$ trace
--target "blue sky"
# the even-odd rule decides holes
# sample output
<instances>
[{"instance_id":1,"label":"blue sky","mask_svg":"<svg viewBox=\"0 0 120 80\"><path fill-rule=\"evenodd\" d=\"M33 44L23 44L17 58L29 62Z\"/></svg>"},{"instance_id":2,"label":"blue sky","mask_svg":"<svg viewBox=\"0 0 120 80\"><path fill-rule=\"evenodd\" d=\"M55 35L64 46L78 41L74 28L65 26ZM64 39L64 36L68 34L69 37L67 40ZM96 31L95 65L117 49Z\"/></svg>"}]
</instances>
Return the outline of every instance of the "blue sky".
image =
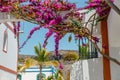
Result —
<instances>
[{"instance_id":1,"label":"blue sky","mask_svg":"<svg viewBox=\"0 0 120 80\"><path fill-rule=\"evenodd\" d=\"M32 35L31 39L29 39L29 40L25 46L21 49L20 50L19 54L20 53L21 54L34 55L34 46L37 45L38 45L38 43L44 44L43 43L45 39L45 35L48 30L47 30L43 28L41 28L41 29L37 31ZM59 50L78 50L78 45L79 44L75 43L74 37L72 37L72 42L70 42L69 44L68 39L69 34L68 33L65 37L60 40ZM24 33L21 33L20 36L20 45L25 41L28 35L30 30L35 26L36 26L38 25L27 22L21 22L21 32L23 29ZM53 36L49 38L47 48L46 46L47 50L48 51L54 51L54 37ZM88 1L86 0L67 0L74 3L76 3L77 7L81 7L85 6L85 1Z\"/></svg>"}]
</instances>

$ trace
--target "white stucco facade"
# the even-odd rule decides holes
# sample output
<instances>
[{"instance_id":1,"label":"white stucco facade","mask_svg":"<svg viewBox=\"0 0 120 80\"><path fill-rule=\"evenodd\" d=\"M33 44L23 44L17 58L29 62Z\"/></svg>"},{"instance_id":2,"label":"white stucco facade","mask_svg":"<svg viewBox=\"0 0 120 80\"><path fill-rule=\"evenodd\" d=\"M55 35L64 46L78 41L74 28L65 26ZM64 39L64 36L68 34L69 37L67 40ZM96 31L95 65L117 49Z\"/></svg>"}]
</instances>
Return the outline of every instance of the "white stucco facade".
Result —
<instances>
[{"instance_id":1,"label":"white stucco facade","mask_svg":"<svg viewBox=\"0 0 120 80\"><path fill-rule=\"evenodd\" d=\"M25 70L24 72L18 74L22 75L21 76L21 79L17 79L20 80L37 80L37 76L40 72L39 67L35 66L33 67L31 67ZM46 79L48 76L52 76L56 71L57 70L53 67L44 67L42 70L42 74L45 74Z\"/></svg>"},{"instance_id":2,"label":"white stucco facade","mask_svg":"<svg viewBox=\"0 0 120 80\"><path fill-rule=\"evenodd\" d=\"M16 75L18 75L14 73L17 73L17 65L18 51L18 47L17 38L15 38L14 34L5 24L1 23L0 26L0 80L16 80ZM7 41L8 39L7 46L7 52L3 51L4 39L5 41L4 36L5 38L4 33L6 29L7 33L7 39L8 37ZM9 24L12 29L13 29L13 25L9 22L10 23L6 23Z\"/></svg>"},{"instance_id":3,"label":"white stucco facade","mask_svg":"<svg viewBox=\"0 0 120 80\"><path fill-rule=\"evenodd\" d=\"M0 69L0 80L16 80L16 75L10 73Z\"/></svg>"},{"instance_id":4,"label":"white stucco facade","mask_svg":"<svg viewBox=\"0 0 120 80\"><path fill-rule=\"evenodd\" d=\"M103 80L103 73L102 75L103 71L103 67L101 66L103 66L102 62L102 58L95 58L95 59L81 60L77 62L74 63L71 68L70 80Z\"/></svg>"},{"instance_id":5,"label":"white stucco facade","mask_svg":"<svg viewBox=\"0 0 120 80\"><path fill-rule=\"evenodd\" d=\"M103 72L103 62L102 58L94 58L96 59L92 59L79 61L73 64L71 70L71 78L69 79L74 80L104 80L103 77L104 79ZM109 52L110 56L118 60L119 62L120 60L120 36L119 38L120 32L120 15L119 15L113 10L111 10L109 15L108 18L107 22L108 26L108 32ZM115 63L111 61L110 62L110 68L111 80L120 80L120 65L118 65ZM115 3L120 10L120 0L115 0ZM77 68L78 66L79 68L79 69ZM81 76L82 74L82 78Z\"/></svg>"},{"instance_id":6,"label":"white stucco facade","mask_svg":"<svg viewBox=\"0 0 120 80\"><path fill-rule=\"evenodd\" d=\"M112 9L108 18L108 31L109 35L108 33L109 39L109 46L110 56L111 56L119 61L120 61L120 36L119 38L120 32L120 15L119 15L113 10ZM119 77L120 71L120 65L118 65L113 62L111 62L111 80L120 80L120 75ZM115 3L120 10L120 0L115 0Z\"/></svg>"}]
</instances>

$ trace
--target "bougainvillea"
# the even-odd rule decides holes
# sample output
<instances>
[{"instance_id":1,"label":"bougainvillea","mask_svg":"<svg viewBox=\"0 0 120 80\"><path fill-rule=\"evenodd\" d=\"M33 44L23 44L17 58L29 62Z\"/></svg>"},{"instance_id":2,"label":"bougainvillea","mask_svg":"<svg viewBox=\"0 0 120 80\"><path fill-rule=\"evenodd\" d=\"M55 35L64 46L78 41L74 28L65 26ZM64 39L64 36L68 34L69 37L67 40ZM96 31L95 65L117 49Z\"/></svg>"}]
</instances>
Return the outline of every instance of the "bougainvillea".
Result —
<instances>
[{"instance_id":1,"label":"bougainvillea","mask_svg":"<svg viewBox=\"0 0 120 80\"><path fill-rule=\"evenodd\" d=\"M45 39L46 38L44 42L43 47L45 47L47 43L48 38L53 34L54 34L55 42L55 52L57 57L58 55L58 51L59 41L66 33L67 32L62 32L62 33L58 31L66 31L70 32L69 30L72 25L76 25L74 27L72 27L77 29L78 25L79 26L82 19L82 18L79 12L76 11L76 5L72 3L66 2L68 1L50 0L46 0L42 1L31 1L29 4L21 6L22 7L18 6L16 7L19 8L20 12L19 11L17 12L13 10L12 11L14 12L12 12L16 17L24 19L38 24L42 27L49 29L49 31L50 32L46 33ZM31 38L32 35L34 31L38 30L36 29L32 29L34 30L31 30L29 35L25 42L23 44L20 48L21 48L25 45L29 38ZM76 22L75 20L77 20L77 24ZM24 17L25 16L27 17ZM71 29L72 31L72 28ZM74 31L75 33L75 30Z\"/></svg>"},{"instance_id":2,"label":"bougainvillea","mask_svg":"<svg viewBox=\"0 0 120 80\"><path fill-rule=\"evenodd\" d=\"M46 33L45 38L43 45L44 49L46 47L48 38L51 36L52 36L53 32L54 31L48 30L50 31Z\"/></svg>"},{"instance_id":3,"label":"bougainvillea","mask_svg":"<svg viewBox=\"0 0 120 80\"><path fill-rule=\"evenodd\" d=\"M39 25L38 27L34 27L30 32L27 38L20 48L24 48L23 47L29 39L30 39L34 32L38 30L42 27L43 27L49 30L48 34L47 32L45 38L46 38L44 42L43 47L45 47L47 43L48 38L52 35L54 35L55 43L55 52L58 59L59 57L58 52L59 46L59 42L65 34L69 33L73 33L75 36L76 37L82 39L80 38L85 37L92 42L96 42L95 43L99 42L99 38L96 38L98 37L92 35L89 29L86 27L89 22L92 22L89 20L94 19L93 22L93 24L95 20L97 20L98 19L94 17L97 15L92 15L88 21L88 22L83 23L82 21L85 15L85 14L82 13L81 15L80 11L84 9L86 9L89 13L89 9L93 9L97 12L94 13L99 15L98 16L103 18L107 16L110 10L110 7L106 4L104 0L93 0L90 2L88 2L88 4L86 7L82 8L76 8L76 5L73 3L71 3L66 0L67 1L63 0L18 0L20 1L15 0L11 1L10 0L8 1L4 1L0 2L0 12L7 12L13 15L17 18L19 19L23 19L32 23L38 24ZM16 32L16 28L14 28L15 34ZM85 44L83 43L83 45L87 45Z\"/></svg>"},{"instance_id":4,"label":"bougainvillea","mask_svg":"<svg viewBox=\"0 0 120 80\"><path fill-rule=\"evenodd\" d=\"M110 8L107 3L103 0L92 0L92 1L87 3L89 4L82 9L95 9L97 14L98 14L98 16L102 17L106 17L109 13L110 12ZM113 2L115 0L110 0Z\"/></svg>"},{"instance_id":5,"label":"bougainvillea","mask_svg":"<svg viewBox=\"0 0 120 80\"><path fill-rule=\"evenodd\" d=\"M30 32L27 38L23 43L20 48L20 49L23 48L23 47L26 43L31 37L35 31L39 30L41 28L38 26L36 27L34 27Z\"/></svg>"}]
</instances>

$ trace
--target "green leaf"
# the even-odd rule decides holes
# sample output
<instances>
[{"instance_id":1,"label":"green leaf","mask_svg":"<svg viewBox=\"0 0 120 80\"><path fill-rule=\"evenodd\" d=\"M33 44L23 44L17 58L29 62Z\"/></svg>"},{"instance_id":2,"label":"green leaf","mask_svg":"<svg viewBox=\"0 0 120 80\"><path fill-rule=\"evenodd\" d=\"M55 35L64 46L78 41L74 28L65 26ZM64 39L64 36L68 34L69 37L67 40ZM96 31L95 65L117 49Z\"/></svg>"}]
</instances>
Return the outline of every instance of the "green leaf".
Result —
<instances>
[{"instance_id":1,"label":"green leaf","mask_svg":"<svg viewBox=\"0 0 120 80\"><path fill-rule=\"evenodd\" d=\"M72 38L72 36L71 34L68 38L68 42L71 42Z\"/></svg>"}]
</instances>

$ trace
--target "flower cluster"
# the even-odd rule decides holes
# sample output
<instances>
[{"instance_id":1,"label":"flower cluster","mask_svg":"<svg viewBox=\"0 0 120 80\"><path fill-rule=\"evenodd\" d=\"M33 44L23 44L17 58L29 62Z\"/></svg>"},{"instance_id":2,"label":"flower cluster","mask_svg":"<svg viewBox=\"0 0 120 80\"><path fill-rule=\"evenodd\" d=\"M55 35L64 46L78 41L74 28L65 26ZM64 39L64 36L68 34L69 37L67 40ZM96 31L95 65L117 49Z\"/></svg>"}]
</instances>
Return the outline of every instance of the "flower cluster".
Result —
<instances>
[{"instance_id":1,"label":"flower cluster","mask_svg":"<svg viewBox=\"0 0 120 80\"><path fill-rule=\"evenodd\" d=\"M39 30L40 28L40 26L37 26L33 28L30 32L27 38L23 43L21 47L19 49L23 48L24 46L31 37L35 31Z\"/></svg>"},{"instance_id":2,"label":"flower cluster","mask_svg":"<svg viewBox=\"0 0 120 80\"><path fill-rule=\"evenodd\" d=\"M53 31L49 30L50 31L46 33L44 42L43 47L45 48L46 47L48 38L53 34Z\"/></svg>"},{"instance_id":3,"label":"flower cluster","mask_svg":"<svg viewBox=\"0 0 120 80\"><path fill-rule=\"evenodd\" d=\"M19 12L23 15L19 18L23 18L24 20L24 16L28 17L27 20L30 19L32 21L33 19L35 23L40 24L40 26L46 28L50 30L48 31L50 32L46 33L45 39L46 38L44 42L43 47L45 47L47 43L48 38L53 34L54 34L55 40L55 50L56 56L58 55L58 51L59 41L62 37L61 34L62 35L66 33L67 32L63 33L58 32L61 31L69 31L69 29L72 25L73 24L72 21L75 20L81 21L82 19L82 18L79 12L76 11L76 5L74 3L70 3L66 1L60 0L44 0L42 1L32 1L28 4L27 5L23 5L20 7L19 8L23 11ZM38 29L33 29L30 33L28 37L24 43L23 44L21 48L25 45L29 38L31 38L32 34ZM78 27L76 24L73 28ZM17 15L20 13L16 14ZM59 35L60 33L61 35Z\"/></svg>"},{"instance_id":4,"label":"flower cluster","mask_svg":"<svg viewBox=\"0 0 120 80\"><path fill-rule=\"evenodd\" d=\"M55 51L57 59L59 59L58 48L59 50L59 40L64 36L58 33L55 33L54 37L55 43Z\"/></svg>"},{"instance_id":5,"label":"flower cluster","mask_svg":"<svg viewBox=\"0 0 120 80\"><path fill-rule=\"evenodd\" d=\"M82 19L83 19L85 14L80 14L80 13L78 10L80 9L75 7L77 6L73 3L71 3L66 0L67 1L63 0L17 0L9 0L7 1L0 1L0 12L8 12L15 16L16 18L20 18L33 23L39 24L39 26L38 27L34 27L30 32L27 38L24 42L20 48L24 48L23 47L29 39L30 39L34 32L38 30L42 27L43 27L49 30L49 32L47 32L45 38L46 38L44 42L43 47L45 47L47 43L47 40L51 37L49 36L54 35L55 43L55 49L56 57L59 58L58 50L59 48L59 42L65 34L69 33L73 33L77 37L81 39L84 37L91 38L92 40L90 41L99 42L99 38L95 37L94 37L91 35L86 27L83 27L82 23ZM81 9L95 9L97 14L101 17L107 16L110 10L110 8L104 0L93 0L90 2L88 2L88 5ZM14 29L15 34L19 31L20 23L18 23L18 28L16 25ZM86 45L83 41L83 46L87 46Z\"/></svg>"},{"instance_id":6,"label":"flower cluster","mask_svg":"<svg viewBox=\"0 0 120 80\"><path fill-rule=\"evenodd\" d=\"M107 3L103 0L91 0L93 1L87 3L89 4L84 8L82 9L95 9L97 14L99 15L97 16L103 17L107 16L110 10L110 8ZM113 2L115 0L110 0Z\"/></svg>"}]
</instances>

